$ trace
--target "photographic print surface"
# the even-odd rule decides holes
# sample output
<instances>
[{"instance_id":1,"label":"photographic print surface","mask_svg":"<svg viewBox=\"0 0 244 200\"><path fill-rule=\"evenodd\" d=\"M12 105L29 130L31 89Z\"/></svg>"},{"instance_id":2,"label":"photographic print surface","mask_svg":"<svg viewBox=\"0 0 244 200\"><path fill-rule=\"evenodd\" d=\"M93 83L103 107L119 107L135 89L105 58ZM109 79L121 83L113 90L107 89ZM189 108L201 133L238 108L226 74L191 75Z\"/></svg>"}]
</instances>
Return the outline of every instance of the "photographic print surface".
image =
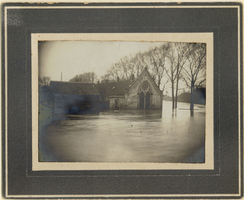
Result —
<instances>
[{"instance_id":1,"label":"photographic print surface","mask_svg":"<svg viewBox=\"0 0 244 200\"><path fill-rule=\"evenodd\" d=\"M39 162L148 162L171 163L205 163L205 117L206 87L206 43L169 42L93 41L38 41L39 67Z\"/></svg>"}]
</instances>

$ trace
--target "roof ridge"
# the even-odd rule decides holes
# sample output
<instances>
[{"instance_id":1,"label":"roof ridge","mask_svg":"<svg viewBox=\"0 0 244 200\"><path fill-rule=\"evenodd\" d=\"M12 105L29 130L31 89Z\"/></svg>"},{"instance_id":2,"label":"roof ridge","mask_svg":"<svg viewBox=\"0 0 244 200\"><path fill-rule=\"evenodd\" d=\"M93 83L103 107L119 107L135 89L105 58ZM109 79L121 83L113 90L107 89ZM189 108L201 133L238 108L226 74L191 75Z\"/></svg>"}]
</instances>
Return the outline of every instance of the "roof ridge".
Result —
<instances>
[{"instance_id":1,"label":"roof ridge","mask_svg":"<svg viewBox=\"0 0 244 200\"><path fill-rule=\"evenodd\" d=\"M95 83L79 82L73 82L59 81L50 81L50 83L53 82L60 83L64 83L77 84L91 84L95 85Z\"/></svg>"},{"instance_id":2,"label":"roof ridge","mask_svg":"<svg viewBox=\"0 0 244 200\"><path fill-rule=\"evenodd\" d=\"M147 69L147 67L145 67L143 71L141 73L130 86L129 89L134 85L137 80L141 77L144 72L148 74L150 79L152 80L153 87L155 88L156 86L156 90L159 94L160 95L161 95L161 91L158 85L156 84L151 75Z\"/></svg>"},{"instance_id":3,"label":"roof ridge","mask_svg":"<svg viewBox=\"0 0 244 200\"><path fill-rule=\"evenodd\" d=\"M55 93L66 94L70 94L87 95L99 95L97 88L96 88L94 83L74 83L66 82L56 81L52 81L50 84L50 89L54 91L55 91Z\"/></svg>"},{"instance_id":4,"label":"roof ridge","mask_svg":"<svg viewBox=\"0 0 244 200\"><path fill-rule=\"evenodd\" d=\"M149 73L147 69L147 67L145 67L138 77L134 80L134 81L130 86L129 88L131 88L134 84L140 77L141 75L142 77L143 72L146 71ZM150 73L149 75L151 76Z\"/></svg>"}]
</instances>

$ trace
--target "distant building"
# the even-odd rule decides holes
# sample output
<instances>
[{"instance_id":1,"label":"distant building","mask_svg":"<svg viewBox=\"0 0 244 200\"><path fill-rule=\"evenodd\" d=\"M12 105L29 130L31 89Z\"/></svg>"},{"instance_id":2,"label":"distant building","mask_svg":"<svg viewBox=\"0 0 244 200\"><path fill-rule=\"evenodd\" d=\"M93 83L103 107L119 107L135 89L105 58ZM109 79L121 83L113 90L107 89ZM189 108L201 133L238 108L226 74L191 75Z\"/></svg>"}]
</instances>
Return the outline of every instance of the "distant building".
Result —
<instances>
[{"instance_id":1,"label":"distant building","mask_svg":"<svg viewBox=\"0 0 244 200\"><path fill-rule=\"evenodd\" d=\"M135 80L133 75L130 80L121 80L117 79L117 81L98 84L97 87L103 101L109 101L109 108L112 109L140 109L144 110L155 109L162 109L162 93L158 86L157 86L155 82L146 68L142 72Z\"/></svg>"},{"instance_id":2,"label":"distant building","mask_svg":"<svg viewBox=\"0 0 244 200\"><path fill-rule=\"evenodd\" d=\"M49 95L51 98L52 103L53 107L53 112L56 114L85 114L98 113L99 111L100 95L97 90L94 84L92 83L74 83L66 82L52 81L51 80L49 88L48 86Z\"/></svg>"},{"instance_id":3,"label":"distant building","mask_svg":"<svg viewBox=\"0 0 244 200\"><path fill-rule=\"evenodd\" d=\"M193 97L194 104L200 104L205 105L206 103L206 88L196 88L194 92L194 99ZM181 94L178 96L178 101L181 102L191 103L191 94L190 92L186 92Z\"/></svg>"}]
</instances>

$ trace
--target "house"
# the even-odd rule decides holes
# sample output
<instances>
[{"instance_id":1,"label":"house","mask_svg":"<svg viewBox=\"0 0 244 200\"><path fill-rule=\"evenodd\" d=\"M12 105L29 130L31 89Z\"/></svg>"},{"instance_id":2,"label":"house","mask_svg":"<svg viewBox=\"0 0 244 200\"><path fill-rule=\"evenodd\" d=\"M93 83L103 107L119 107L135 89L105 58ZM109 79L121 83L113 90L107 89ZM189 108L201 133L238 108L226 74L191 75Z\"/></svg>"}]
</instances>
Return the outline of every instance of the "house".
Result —
<instances>
[{"instance_id":1,"label":"house","mask_svg":"<svg viewBox=\"0 0 244 200\"><path fill-rule=\"evenodd\" d=\"M157 109L162 109L162 93L158 86L157 86L155 82L146 68L142 72L135 80L133 75L130 80L121 80L117 79L117 81L98 84L97 87L100 94L103 99L109 101L109 108L117 110L118 109L122 110L125 109L131 109L129 110L136 109L146 110Z\"/></svg>"},{"instance_id":2,"label":"house","mask_svg":"<svg viewBox=\"0 0 244 200\"><path fill-rule=\"evenodd\" d=\"M202 88L196 88L194 91L193 100L194 104L200 104L205 105L206 103L206 88L200 87ZM191 103L191 93L189 92L185 92L183 93L178 96L178 101L181 102Z\"/></svg>"},{"instance_id":3,"label":"house","mask_svg":"<svg viewBox=\"0 0 244 200\"><path fill-rule=\"evenodd\" d=\"M100 95L97 90L94 84L92 83L74 83L66 82L52 81L51 80L49 88L48 86L49 92L51 95L52 93L53 108L53 112L56 114L86 114L99 113L99 109Z\"/></svg>"}]
</instances>

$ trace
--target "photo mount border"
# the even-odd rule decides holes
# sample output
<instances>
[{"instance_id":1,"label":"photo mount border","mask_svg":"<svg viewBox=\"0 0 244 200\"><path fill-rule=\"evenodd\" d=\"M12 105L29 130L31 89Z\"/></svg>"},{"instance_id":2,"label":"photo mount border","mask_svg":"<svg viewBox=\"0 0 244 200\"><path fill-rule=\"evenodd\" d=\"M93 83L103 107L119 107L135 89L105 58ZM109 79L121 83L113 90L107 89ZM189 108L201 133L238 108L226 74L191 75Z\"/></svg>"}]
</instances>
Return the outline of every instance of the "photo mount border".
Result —
<instances>
[{"instance_id":1,"label":"photo mount border","mask_svg":"<svg viewBox=\"0 0 244 200\"><path fill-rule=\"evenodd\" d=\"M242 35L242 28L239 33L238 31L239 44L238 55L239 56L238 61L239 68L238 69L239 73L238 76L238 80L239 84L238 85L240 93L239 94L239 100L238 102L239 108L243 107L242 106L241 101L242 103L242 82L243 84L241 73L242 75L242 68L240 67L241 65L242 51L241 46L243 45L242 42L242 37L239 36ZM239 119L238 117L239 123L239 148L240 151L239 156L239 168L241 171L239 175L242 175L242 171L241 167L243 166L242 159L242 153L241 149L243 149L242 146L242 140L241 142L242 134L242 123L243 125L242 119L242 115L243 111L240 109L238 110L239 115ZM242 183L242 179L240 176L239 181L239 195L242 194L242 186L241 188ZM223 196L227 197L229 195L221 195L219 194L215 195L208 194L204 195L199 195L202 196L213 196L211 197L218 196ZM159 197L167 197L172 196L176 197L180 195L162 195L160 196L159 194ZM240 10L242 11L242 8L239 4L239 7L237 8L241 8L239 11L239 12L242 17L242 13L241 14ZM7 77L7 67L5 72L3 69L3 73L4 71L5 73L5 77ZM7 63L7 54L5 54L5 60ZM5 103L6 108L7 106L7 99L5 99L6 100L3 104ZM8 118L6 116L6 122L5 120L6 126L8 122L7 121ZM238 196L238 195L236 195L230 194L231 197ZM118 197L118 195L110 195L112 197ZM137 195L140 196L146 197L148 195ZM194 196L196 195L189 195L185 197L189 197ZM238 23L239 29L241 25L239 21ZM8 89L8 85L7 87L5 83L5 89ZM5 98L7 98L7 94L6 96L4 92L4 94ZM7 196L10 197L14 197L13 195L11 196ZM31 196L35 197L37 196L33 195ZM42 195L41 197L45 197L45 194L44 196ZM90 195L84 195L87 197ZM94 197L94 195L91 195L91 197ZM154 195L155 198L158 195ZM5 50L7 49L7 46L4 47L6 47ZM3 84L4 82L4 77L3 79ZM109 195L104 195L107 197ZM7 115L7 111L6 109L6 113ZM185 195L181 195L181 197L183 196ZM29 195L26 196L30 197ZM3 53L4 55L4 50ZM3 113L4 115L4 110ZM134 195L129 195L132 196ZM241 45L240 43L241 41Z\"/></svg>"}]
</instances>

